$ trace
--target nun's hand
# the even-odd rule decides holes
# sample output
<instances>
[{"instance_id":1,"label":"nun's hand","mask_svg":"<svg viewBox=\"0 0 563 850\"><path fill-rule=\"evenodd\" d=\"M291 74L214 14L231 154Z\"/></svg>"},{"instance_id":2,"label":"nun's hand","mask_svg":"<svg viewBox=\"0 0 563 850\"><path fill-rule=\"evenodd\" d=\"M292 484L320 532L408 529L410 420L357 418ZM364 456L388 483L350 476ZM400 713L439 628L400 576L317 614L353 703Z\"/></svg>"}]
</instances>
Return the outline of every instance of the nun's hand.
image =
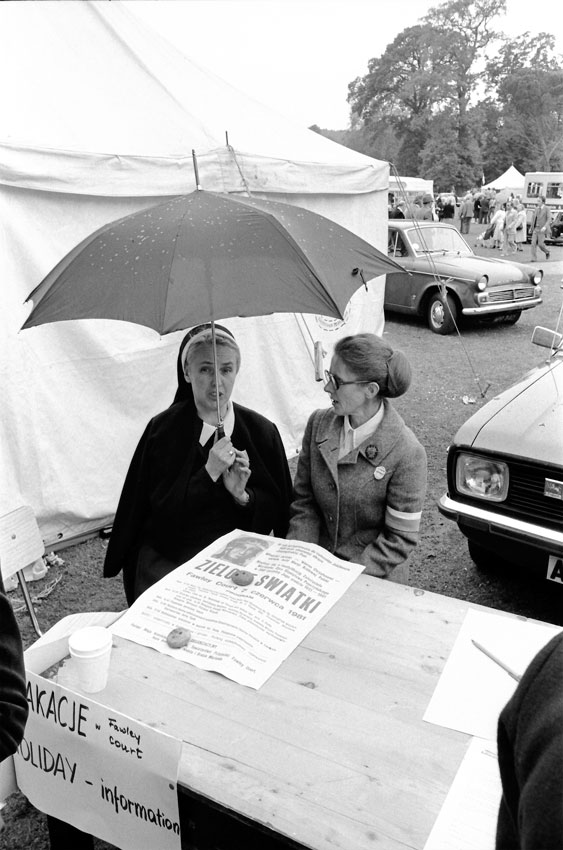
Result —
<instances>
[{"instance_id":1,"label":"nun's hand","mask_svg":"<svg viewBox=\"0 0 563 850\"><path fill-rule=\"evenodd\" d=\"M225 436L218 440L212 447L209 452L208 459L205 468L212 480L217 481L221 475L235 463L236 457L236 452L229 437Z\"/></svg>"},{"instance_id":2,"label":"nun's hand","mask_svg":"<svg viewBox=\"0 0 563 850\"><path fill-rule=\"evenodd\" d=\"M245 490L246 486L251 474L248 455L246 451L235 450L235 458L234 462L228 469L223 472L222 476L225 487L239 505L243 505L247 503L249 497Z\"/></svg>"}]
</instances>

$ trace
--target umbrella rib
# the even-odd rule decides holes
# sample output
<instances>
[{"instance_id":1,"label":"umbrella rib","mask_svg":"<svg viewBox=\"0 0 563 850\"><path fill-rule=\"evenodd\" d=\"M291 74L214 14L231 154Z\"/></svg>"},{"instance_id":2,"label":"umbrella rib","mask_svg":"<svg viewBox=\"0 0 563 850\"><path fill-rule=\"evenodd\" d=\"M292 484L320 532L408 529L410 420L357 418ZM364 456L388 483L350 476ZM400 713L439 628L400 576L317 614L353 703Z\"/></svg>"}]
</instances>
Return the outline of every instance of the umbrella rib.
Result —
<instances>
[{"instance_id":1,"label":"umbrella rib","mask_svg":"<svg viewBox=\"0 0 563 850\"><path fill-rule=\"evenodd\" d=\"M171 277L171 270L175 259L177 244L184 221L189 211L187 207L178 222L176 233L173 239L173 246L170 258L168 272L168 281ZM164 299L160 325L164 330L164 323L168 300L168 295L169 289L168 287L166 298Z\"/></svg>"}]
</instances>

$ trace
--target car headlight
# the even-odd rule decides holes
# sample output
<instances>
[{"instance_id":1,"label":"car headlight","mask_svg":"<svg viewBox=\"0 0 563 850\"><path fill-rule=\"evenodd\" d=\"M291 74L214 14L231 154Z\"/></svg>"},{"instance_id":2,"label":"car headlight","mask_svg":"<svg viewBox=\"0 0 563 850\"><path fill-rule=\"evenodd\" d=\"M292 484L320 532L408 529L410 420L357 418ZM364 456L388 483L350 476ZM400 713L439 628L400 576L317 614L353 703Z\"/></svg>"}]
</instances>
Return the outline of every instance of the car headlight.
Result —
<instances>
[{"instance_id":1,"label":"car headlight","mask_svg":"<svg viewBox=\"0 0 563 850\"><path fill-rule=\"evenodd\" d=\"M486 275L482 275L477 281L477 288L481 291L485 290L488 284L488 276Z\"/></svg>"},{"instance_id":2,"label":"car headlight","mask_svg":"<svg viewBox=\"0 0 563 850\"><path fill-rule=\"evenodd\" d=\"M532 277L532 281L535 285L539 285L541 283L543 276L543 271L541 270L536 270Z\"/></svg>"},{"instance_id":3,"label":"car headlight","mask_svg":"<svg viewBox=\"0 0 563 850\"><path fill-rule=\"evenodd\" d=\"M456 457L455 479L456 487L459 492L472 497L497 502L505 501L507 495L509 479L509 472L508 467L505 463L493 460L489 458L470 454L461 453Z\"/></svg>"}]
</instances>

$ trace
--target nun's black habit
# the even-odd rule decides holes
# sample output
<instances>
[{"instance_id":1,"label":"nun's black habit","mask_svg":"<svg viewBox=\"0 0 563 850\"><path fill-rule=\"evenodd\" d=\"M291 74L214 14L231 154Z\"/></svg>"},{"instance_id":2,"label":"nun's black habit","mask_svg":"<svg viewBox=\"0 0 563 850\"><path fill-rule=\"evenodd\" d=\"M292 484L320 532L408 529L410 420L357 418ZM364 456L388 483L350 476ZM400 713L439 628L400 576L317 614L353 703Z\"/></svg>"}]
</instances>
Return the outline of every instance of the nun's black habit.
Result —
<instances>
[{"instance_id":1,"label":"nun's black habit","mask_svg":"<svg viewBox=\"0 0 563 850\"><path fill-rule=\"evenodd\" d=\"M122 569L126 596L130 605L149 586L224 534L237 528L247 531L284 537L287 531L292 484L284 448L277 427L267 419L254 411L234 403L235 423L231 439L235 448L248 452L251 474L246 490L251 495L247 506L238 506L220 479L214 483L204 468L211 444L199 445L202 421L198 417L191 386L184 378L182 352L192 332L182 340L177 363L178 387L173 404L149 422L134 453L121 494L105 558L104 576L116 576Z\"/></svg>"}]
</instances>

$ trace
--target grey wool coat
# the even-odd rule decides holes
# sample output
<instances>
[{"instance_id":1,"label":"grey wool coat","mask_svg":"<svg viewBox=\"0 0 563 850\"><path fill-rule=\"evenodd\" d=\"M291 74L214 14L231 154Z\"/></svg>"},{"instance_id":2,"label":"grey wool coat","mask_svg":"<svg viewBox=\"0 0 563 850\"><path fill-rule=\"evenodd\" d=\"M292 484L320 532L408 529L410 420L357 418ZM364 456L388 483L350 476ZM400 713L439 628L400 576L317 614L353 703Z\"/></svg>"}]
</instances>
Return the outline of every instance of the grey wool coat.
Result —
<instances>
[{"instance_id":1,"label":"grey wool coat","mask_svg":"<svg viewBox=\"0 0 563 850\"><path fill-rule=\"evenodd\" d=\"M421 515L426 491L427 471L426 451L388 400L384 399L383 419L374 433L339 461L340 436L343 420L330 409L314 411L307 423L295 478L288 539L297 539L318 544L340 558L362 564L367 574L402 582L408 581L407 557L417 543Z\"/></svg>"}]
</instances>

